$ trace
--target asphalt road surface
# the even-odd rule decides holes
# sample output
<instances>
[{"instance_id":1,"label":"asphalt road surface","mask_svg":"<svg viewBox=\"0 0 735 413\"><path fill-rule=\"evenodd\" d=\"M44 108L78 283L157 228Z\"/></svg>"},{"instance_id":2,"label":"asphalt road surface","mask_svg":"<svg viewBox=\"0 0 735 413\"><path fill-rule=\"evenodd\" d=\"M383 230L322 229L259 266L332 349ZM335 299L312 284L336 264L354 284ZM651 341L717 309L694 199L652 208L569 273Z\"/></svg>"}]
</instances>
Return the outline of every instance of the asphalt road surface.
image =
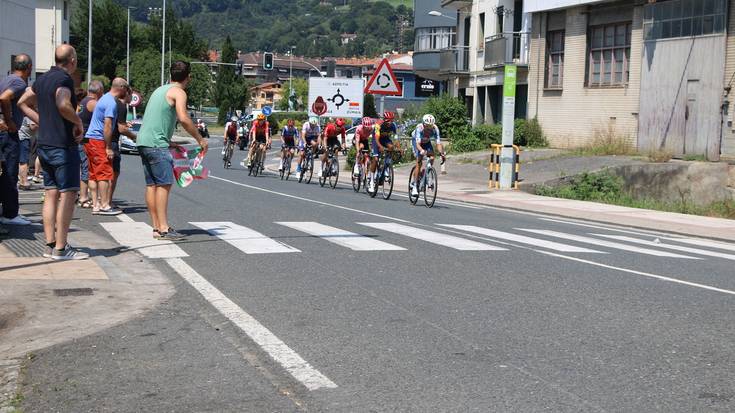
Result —
<instances>
[{"instance_id":1,"label":"asphalt road surface","mask_svg":"<svg viewBox=\"0 0 735 413\"><path fill-rule=\"evenodd\" d=\"M74 385L28 403L35 408L61 403L73 410L148 411L434 411L566 411L735 411L735 313L735 244L717 244L648 231L551 217L439 199L434 208L411 206L403 193L387 201L353 192L343 171L343 183L336 190L279 179L273 172L253 179L240 165L224 171L216 148L208 154L209 179L173 191L170 206L171 224L189 238L161 249L141 247L175 281L178 293L157 312L101 334L52 350L46 362L33 366L30 373L39 381L59 379L52 366L73 356L83 378ZM125 156L117 197L127 201L125 217L97 217L92 230L121 241L137 230L148 240L148 217L143 205L143 174L136 156ZM163 337L154 346L147 342L146 331ZM117 355L99 358L99 348Z\"/></svg>"}]
</instances>

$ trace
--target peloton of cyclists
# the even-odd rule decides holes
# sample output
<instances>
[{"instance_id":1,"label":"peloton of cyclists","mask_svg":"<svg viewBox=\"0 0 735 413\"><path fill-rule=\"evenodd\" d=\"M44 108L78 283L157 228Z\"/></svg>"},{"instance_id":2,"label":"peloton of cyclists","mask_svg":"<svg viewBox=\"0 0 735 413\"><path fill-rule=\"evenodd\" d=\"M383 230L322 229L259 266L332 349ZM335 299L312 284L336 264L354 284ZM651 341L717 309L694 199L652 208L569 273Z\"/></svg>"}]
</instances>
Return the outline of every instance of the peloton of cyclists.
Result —
<instances>
[{"instance_id":1,"label":"peloton of cyclists","mask_svg":"<svg viewBox=\"0 0 735 413\"><path fill-rule=\"evenodd\" d=\"M346 147L346 137L345 120L338 117L334 123L331 122L327 124L322 134L321 142L324 152L321 158L321 166L318 172L318 177L322 177L322 171L327 160L329 150L333 148L336 150L342 149L343 151ZM341 146L339 141L341 135Z\"/></svg>"},{"instance_id":2,"label":"peloton of cyclists","mask_svg":"<svg viewBox=\"0 0 735 413\"><path fill-rule=\"evenodd\" d=\"M290 152L291 156L293 160L294 150L299 139L299 130L295 126L295 122L293 119L289 119L281 134L281 141L282 145L281 150L281 161L279 167L279 172L283 170L285 156Z\"/></svg>"},{"instance_id":3,"label":"peloton of cyclists","mask_svg":"<svg viewBox=\"0 0 735 413\"><path fill-rule=\"evenodd\" d=\"M434 149L431 140L434 137L442 159L445 159L445 154L441 141L439 129L436 125L435 117L430 114L425 114L422 119L422 123L417 126L412 135L412 144L416 160L416 164L415 173L412 180L411 189L411 193L414 197L418 195L418 189L416 183L418 180L422 165L423 158L426 157L433 161L434 157Z\"/></svg>"}]
</instances>

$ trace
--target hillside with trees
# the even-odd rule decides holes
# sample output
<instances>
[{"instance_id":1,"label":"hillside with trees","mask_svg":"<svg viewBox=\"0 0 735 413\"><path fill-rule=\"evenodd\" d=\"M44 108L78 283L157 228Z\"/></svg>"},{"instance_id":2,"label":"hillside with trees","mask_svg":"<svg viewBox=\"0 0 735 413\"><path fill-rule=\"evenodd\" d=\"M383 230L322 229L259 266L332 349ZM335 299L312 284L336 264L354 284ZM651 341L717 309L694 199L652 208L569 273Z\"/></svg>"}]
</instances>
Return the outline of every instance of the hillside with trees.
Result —
<instances>
[{"instance_id":1,"label":"hillside with trees","mask_svg":"<svg viewBox=\"0 0 735 413\"><path fill-rule=\"evenodd\" d=\"M236 49L243 51L268 51L287 52L291 46L296 46L296 53L310 57L323 56L372 56L392 50L407 51L413 48L413 10L402 3L395 6L385 1L348 0L178 0L173 3L176 15L192 26L200 38L204 39L209 48L219 48L228 35ZM151 2L147 0L115 0L122 6L134 6L133 15L139 21L148 21ZM343 45L340 36L344 33L357 34L356 40Z\"/></svg>"}]
</instances>

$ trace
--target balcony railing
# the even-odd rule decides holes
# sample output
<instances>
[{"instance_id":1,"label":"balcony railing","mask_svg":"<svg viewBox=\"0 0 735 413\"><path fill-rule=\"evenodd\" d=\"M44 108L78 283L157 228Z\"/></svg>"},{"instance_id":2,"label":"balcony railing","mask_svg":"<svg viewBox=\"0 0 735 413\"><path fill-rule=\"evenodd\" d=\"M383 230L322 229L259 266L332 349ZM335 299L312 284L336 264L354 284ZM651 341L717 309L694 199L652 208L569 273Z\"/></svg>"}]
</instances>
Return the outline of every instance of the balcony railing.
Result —
<instances>
[{"instance_id":1,"label":"balcony railing","mask_svg":"<svg viewBox=\"0 0 735 413\"><path fill-rule=\"evenodd\" d=\"M469 62L470 58L469 47L461 46L451 46L453 47L441 50L440 55L440 72L445 73L469 73Z\"/></svg>"},{"instance_id":2,"label":"balcony railing","mask_svg":"<svg viewBox=\"0 0 735 413\"><path fill-rule=\"evenodd\" d=\"M507 64L528 65L528 59L530 44L530 37L529 33L517 32L499 34L488 38L485 41L484 67L487 69L495 67L503 66Z\"/></svg>"}]
</instances>

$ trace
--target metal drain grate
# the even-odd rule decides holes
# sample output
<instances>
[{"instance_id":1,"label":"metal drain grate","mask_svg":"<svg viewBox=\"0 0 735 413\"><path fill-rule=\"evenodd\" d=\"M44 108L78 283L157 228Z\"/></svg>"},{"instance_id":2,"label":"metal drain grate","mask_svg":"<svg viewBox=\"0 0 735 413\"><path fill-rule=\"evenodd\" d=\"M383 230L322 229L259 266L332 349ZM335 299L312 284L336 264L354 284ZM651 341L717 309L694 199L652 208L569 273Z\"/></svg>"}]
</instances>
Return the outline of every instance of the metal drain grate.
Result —
<instances>
[{"instance_id":1,"label":"metal drain grate","mask_svg":"<svg viewBox=\"0 0 735 413\"><path fill-rule=\"evenodd\" d=\"M53 289L54 295L62 297L67 296L89 296L93 295L93 288L70 288L68 289Z\"/></svg>"},{"instance_id":2,"label":"metal drain grate","mask_svg":"<svg viewBox=\"0 0 735 413\"><path fill-rule=\"evenodd\" d=\"M7 228L11 231L10 238L1 241L2 243L15 254L20 257L37 257L42 256L44 252L45 242L43 228L33 225L28 226L12 226L12 228Z\"/></svg>"}]
</instances>

